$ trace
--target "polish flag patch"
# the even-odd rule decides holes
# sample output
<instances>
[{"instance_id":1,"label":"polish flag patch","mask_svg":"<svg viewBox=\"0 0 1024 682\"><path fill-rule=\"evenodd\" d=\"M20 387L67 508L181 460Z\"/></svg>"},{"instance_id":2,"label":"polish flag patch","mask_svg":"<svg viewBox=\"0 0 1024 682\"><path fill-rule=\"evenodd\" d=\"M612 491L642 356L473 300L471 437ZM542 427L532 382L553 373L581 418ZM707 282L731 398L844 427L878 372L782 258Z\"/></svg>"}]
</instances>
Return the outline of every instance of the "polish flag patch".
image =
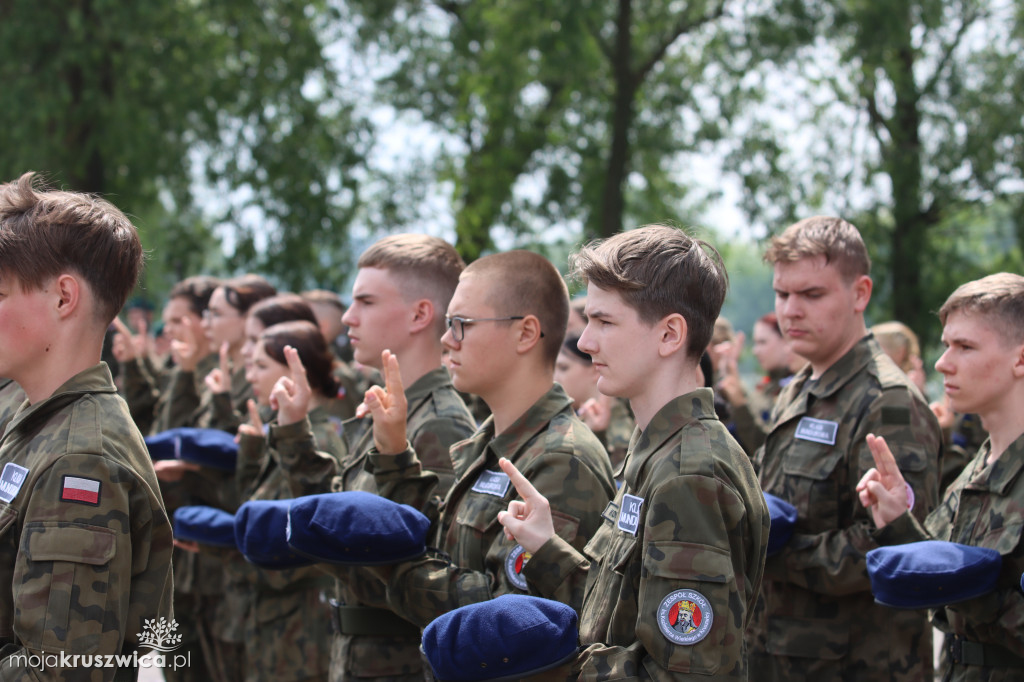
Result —
<instances>
[{"instance_id":1,"label":"polish flag patch","mask_svg":"<svg viewBox=\"0 0 1024 682\"><path fill-rule=\"evenodd\" d=\"M100 499L101 484L99 480L81 477L65 475L63 481L61 500L98 506Z\"/></svg>"}]
</instances>

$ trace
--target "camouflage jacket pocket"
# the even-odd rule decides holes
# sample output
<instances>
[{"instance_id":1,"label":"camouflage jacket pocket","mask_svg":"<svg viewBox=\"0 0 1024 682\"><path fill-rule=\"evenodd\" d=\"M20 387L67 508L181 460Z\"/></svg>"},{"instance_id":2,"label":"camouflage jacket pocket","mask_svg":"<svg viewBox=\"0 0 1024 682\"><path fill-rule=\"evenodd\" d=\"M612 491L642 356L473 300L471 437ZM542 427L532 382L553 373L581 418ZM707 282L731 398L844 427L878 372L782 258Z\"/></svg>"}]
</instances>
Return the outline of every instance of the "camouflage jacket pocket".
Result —
<instances>
[{"instance_id":1,"label":"camouflage jacket pocket","mask_svg":"<svg viewBox=\"0 0 1024 682\"><path fill-rule=\"evenodd\" d=\"M120 589L110 565L115 553L116 532L108 528L68 522L26 522L22 536L23 564L16 573L13 587L15 602L22 605L19 621L19 636L29 648L87 654L95 652L100 646L108 608L107 595Z\"/></svg>"},{"instance_id":2,"label":"camouflage jacket pocket","mask_svg":"<svg viewBox=\"0 0 1024 682\"><path fill-rule=\"evenodd\" d=\"M661 669L682 673L714 674L723 670L743 668L742 623L746 606L736 586L733 566L728 553L715 547L675 541L649 543L643 557L643 576L640 593L640 609L636 632L648 653Z\"/></svg>"},{"instance_id":3,"label":"camouflage jacket pocket","mask_svg":"<svg viewBox=\"0 0 1024 682\"><path fill-rule=\"evenodd\" d=\"M837 466L845 453L839 448L801 440L794 440L786 452L783 464L785 478L780 495L779 486L773 484L770 491L782 497L798 509L798 532L817 533L836 528L839 524L839 488L842 483L839 479L845 477L845 472Z\"/></svg>"}]
</instances>

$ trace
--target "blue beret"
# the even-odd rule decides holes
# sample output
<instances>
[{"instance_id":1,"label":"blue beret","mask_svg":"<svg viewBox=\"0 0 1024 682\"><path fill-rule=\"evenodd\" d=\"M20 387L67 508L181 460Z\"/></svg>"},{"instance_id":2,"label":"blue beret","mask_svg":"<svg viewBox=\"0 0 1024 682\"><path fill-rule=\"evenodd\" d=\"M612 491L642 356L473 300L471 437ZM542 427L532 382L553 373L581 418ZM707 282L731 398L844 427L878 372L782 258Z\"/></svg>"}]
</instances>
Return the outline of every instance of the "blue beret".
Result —
<instances>
[{"instance_id":1,"label":"blue beret","mask_svg":"<svg viewBox=\"0 0 1024 682\"><path fill-rule=\"evenodd\" d=\"M145 439L152 460L180 459L208 467L226 471L235 471L238 448L233 435L223 430L182 427L167 430Z\"/></svg>"},{"instance_id":2,"label":"blue beret","mask_svg":"<svg viewBox=\"0 0 1024 682\"><path fill-rule=\"evenodd\" d=\"M568 662L578 652L578 628L577 615L573 608L563 603L526 595L507 594L488 601L476 603L450 611L428 624L423 633L422 648L435 676L438 680L468 682L536 674Z\"/></svg>"},{"instance_id":3,"label":"blue beret","mask_svg":"<svg viewBox=\"0 0 1024 682\"><path fill-rule=\"evenodd\" d=\"M868 574L876 602L890 607L913 609L935 608L977 597L993 589L1001 570L1001 555L995 550L942 541L925 541L877 548L868 552L866 556Z\"/></svg>"},{"instance_id":4,"label":"blue beret","mask_svg":"<svg viewBox=\"0 0 1024 682\"><path fill-rule=\"evenodd\" d=\"M224 547L236 547L234 530L235 526L235 515L228 512L211 506L184 506L175 510L173 517L173 531L175 538Z\"/></svg>"},{"instance_id":5,"label":"blue beret","mask_svg":"<svg viewBox=\"0 0 1024 682\"><path fill-rule=\"evenodd\" d=\"M767 504L771 521L766 555L770 556L781 551L791 538L797 518L797 509L787 501L768 493L763 493Z\"/></svg>"},{"instance_id":6,"label":"blue beret","mask_svg":"<svg viewBox=\"0 0 1024 682\"><path fill-rule=\"evenodd\" d=\"M294 500L255 500L244 503L236 513L234 531L238 548L249 562L264 568L279 569L310 565L311 561L297 554L288 547L286 529L288 518L288 508Z\"/></svg>"},{"instance_id":7,"label":"blue beret","mask_svg":"<svg viewBox=\"0 0 1024 682\"><path fill-rule=\"evenodd\" d=\"M431 522L421 513L408 505L402 505L375 494L359 491L349 491L306 496L295 500L289 511L289 527L288 544L294 550L319 562L361 565L389 564L408 560L423 555L426 549L425 539Z\"/></svg>"}]
</instances>

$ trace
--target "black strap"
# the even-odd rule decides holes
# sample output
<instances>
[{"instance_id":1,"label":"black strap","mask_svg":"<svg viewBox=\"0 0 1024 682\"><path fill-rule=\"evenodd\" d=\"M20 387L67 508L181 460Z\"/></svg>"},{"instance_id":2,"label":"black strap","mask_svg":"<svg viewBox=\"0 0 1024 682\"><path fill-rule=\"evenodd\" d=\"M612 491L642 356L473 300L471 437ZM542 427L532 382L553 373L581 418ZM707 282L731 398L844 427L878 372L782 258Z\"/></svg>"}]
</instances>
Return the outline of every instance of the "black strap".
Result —
<instances>
[{"instance_id":1,"label":"black strap","mask_svg":"<svg viewBox=\"0 0 1024 682\"><path fill-rule=\"evenodd\" d=\"M1024 659L1005 648L997 645L972 642L960 636L952 636L950 640L949 649L950 657L954 662L969 666L974 666L996 668L1024 668Z\"/></svg>"},{"instance_id":2,"label":"black strap","mask_svg":"<svg viewBox=\"0 0 1024 682\"><path fill-rule=\"evenodd\" d=\"M370 607L352 606L340 604L336 600L331 600L330 605L332 625L336 632L346 635L407 637L419 639L421 635L420 629L413 624L401 618L389 610Z\"/></svg>"}]
</instances>

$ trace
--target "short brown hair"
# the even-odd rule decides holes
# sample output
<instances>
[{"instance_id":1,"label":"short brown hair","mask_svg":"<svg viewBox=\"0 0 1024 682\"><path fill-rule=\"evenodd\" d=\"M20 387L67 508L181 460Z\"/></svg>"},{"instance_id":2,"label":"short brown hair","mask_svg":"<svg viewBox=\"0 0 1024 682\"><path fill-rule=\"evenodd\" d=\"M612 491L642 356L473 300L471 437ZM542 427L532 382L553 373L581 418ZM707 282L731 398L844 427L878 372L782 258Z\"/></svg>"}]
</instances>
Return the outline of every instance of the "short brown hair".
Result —
<instances>
[{"instance_id":1,"label":"short brown hair","mask_svg":"<svg viewBox=\"0 0 1024 682\"><path fill-rule=\"evenodd\" d=\"M107 324L118 314L137 283L144 259L143 251L136 229L124 213L106 200L86 194L37 188L37 176L29 171L16 181L0 185L0 276L13 277L23 290L39 290L51 279L69 270L82 277L88 284L96 303L96 316Z\"/></svg>"},{"instance_id":2,"label":"short brown hair","mask_svg":"<svg viewBox=\"0 0 1024 682\"><path fill-rule=\"evenodd\" d=\"M369 247L360 257L357 264L358 268L376 268L386 270L401 282L401 290L406 300L410 301L428 298L434 304L438 339L445 331L445 313L458 283L459 277L466 265L452 245L440 238L419 234L398 234L382 238Z\"/></svg>"},{"instance_id":3,"label":"short brown hair","mask_svg":"<svg viewBox=\"0 0 1024 682\"><path fill-rule=\"evenodd\" d=\"M335 360L316 323L305 320L294 320L276 324L265 329L259 337L266 354L282 365L288 365L284 350L287 345L295 348L306 371L308 382L313 389L328 397L336 397L339 386L333 372Z\"/></svg>"},{"instance_id":4,"label":"short brown hair","mask_svg":"<svg viewBox=\"0 0 1024 682\"><path fill-rule=\"evenodd\" d=\"M704 241L691 237L678 228L662 225L647 225L585 246L569 259L574 275L602 289L619 293L627 304L636 310L643 323L653 325L673 312L682 315L687 324L687 357L697 361L709 343L728 288L728 275L717 250Z\"/></svg>"},{"instance_id":5,"label":"short brown hair","mask_svg":"<svg viewBox=\"0 0 1024 682\"><path fill-rule=\"evenodd\" d=\"M300 296L310 304L315 304L322 303L336 307L342 314L348 309L344 302L338 294L332 291L321 289L314 289L301 292Z\"/></svg>"},{"instance_id":6,"label":"short brown hair","mask_svg":"<svg viewBox=\"0 0 1024 682\"><path fill-rule=\"evenodd\" d=\"M263 277L255 274L246 274L222 282L219 288L224 289L225 299L229 305L244 316L253 305L262 300L278 294L276 288Z\"/></svg>"},{"instance_id":7,"label":"short brown hair","mask_svg":"<svg viewBox=\"0 0 1024 682\"><path fill-rule=\"evenodd\" d=\"M773 265L780 262L788 263L824 255L827 264L833 264L848 284L861 275L870 275L871 262L861 234L852 224L838 217L816 216L802 220L787 227L782 234L773 237L764 257L764 261Z\"/></svg>"},{"instance_id":8,"label":"short brown hair","mask_svg":"<svg viewBox=\"0 0 1024 682\"><path fill-rule=\"evenodd\" d=\"M960 311L985 315L1007 343L1018 344L1024 341L1024 277L1013 273L1001 272L963 284L954 291L939 310L939 319L944 326L950 313Z\"/></svg>"},{"instance_id":9,"label":"short brown hair","mask_svg":"<svg viewBox=\"0 0 1024 682\"><path fill-rule=\"evenodd\" d=\"M248 314L258 320L266 328L288 321L304 320L316 324L317 320L310 305L302 296L292 293L284 293L260 300L249 309Z\"/></svg>"},{"instance_id":10,"label":"short brown hair","mask_svg":"<svg viewBox=\"0 0 1024 682\"><path fill-rule=\"evenodd\" d=\"M464 271L464 275L479 276L488 288L485 301L495 310L495 315L500 317L533 315L538 318L543 336L541 341L544 361L553 368L565 337L569 306L568 290L562 276L554 265L542 255L524 250L514 250L485 256L471 263Z\"/></svg>"},{"instance_id":11,"label":"short brown hair","mask_svg":"<svg viewBox=\"0 0 1024 682\"><path fill-rule=\"evenodd\" d=\"M168 295L168 300L179 298L186 300L192 313L200 317L208 307L210 298L214 290L220 285L220 281L215 277L204 275L199 275L187 278L175 284Z\"/></svg>"}]
</instances>

